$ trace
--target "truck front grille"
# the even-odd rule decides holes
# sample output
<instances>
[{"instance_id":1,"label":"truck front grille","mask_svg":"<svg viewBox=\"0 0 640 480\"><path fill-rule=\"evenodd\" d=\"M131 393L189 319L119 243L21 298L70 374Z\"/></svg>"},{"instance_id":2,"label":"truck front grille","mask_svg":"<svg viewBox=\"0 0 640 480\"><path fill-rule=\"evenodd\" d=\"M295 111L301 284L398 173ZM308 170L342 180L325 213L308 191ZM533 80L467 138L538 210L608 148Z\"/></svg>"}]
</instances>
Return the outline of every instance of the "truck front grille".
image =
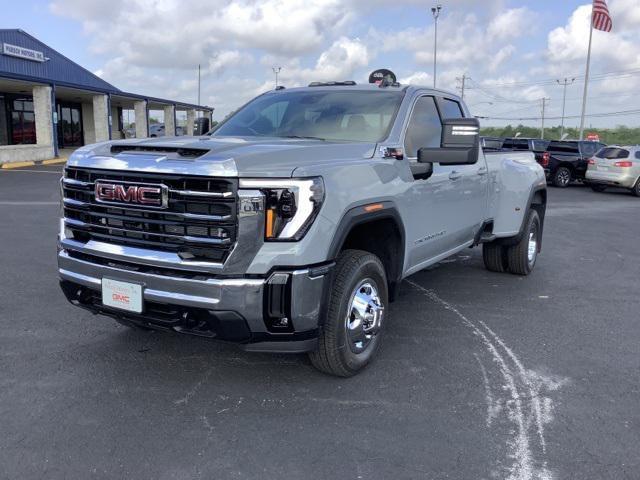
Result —
<instances>
[{"instance_id":1,"label":"truck front grille","mask_svg":"<svg viewBox=\"0 0 640 480\"><path fill-rule=\"evenodd\" d=\"M174 252L185 260L224 262L235 243L237 231L237 179L217 178L131 172L116 172L107 170L74 168L68 167L62 183L65 224L75 240L85 243L92 240L127 246ZM98 180L116 183L165 185L168 190L168 208L162 209L126 203L109 204L97 202L95 198L95 184Z\"/></svg>"}]
</instances>

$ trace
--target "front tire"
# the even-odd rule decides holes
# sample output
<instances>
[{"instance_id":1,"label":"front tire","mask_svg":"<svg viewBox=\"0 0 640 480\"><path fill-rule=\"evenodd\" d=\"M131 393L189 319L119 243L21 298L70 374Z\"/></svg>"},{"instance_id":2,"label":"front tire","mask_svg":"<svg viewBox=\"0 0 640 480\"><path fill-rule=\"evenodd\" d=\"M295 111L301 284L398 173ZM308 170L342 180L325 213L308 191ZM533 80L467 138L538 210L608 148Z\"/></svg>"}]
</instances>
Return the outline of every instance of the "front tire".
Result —
<instances>
[{"instance_id":1,"label":"front tire","mask_svg":"<svg viewBox=\"0 0 640 480\"><path fill-rule=\"evenodd\" d=\"M554 186L560 188L564 188L568 187L572 179L572 173L570 169L566 167L559 167L556 171L552 178L552 182Z\"/></svg>"},{"instance_id":2,"label":"front tire","mask_svg":"<svg viewBox=\"0 0 640 480\"><path fill-rule=\"evenodd\" d=\"M530 208L523 232L522 236L518 243L508 248L507 253L508 269L510 273L525 276L531 273L535 265L540 248L541 232L541 224L539 214L534 210Z\"/></svg>"},{"instance_id":3,"label":"front tire","mask_svg":"<svg viewBox=\"0 0 640 480\"><path fill-rule=\"evenodd\" d=\"M345 250L340 254L336 263L325 323L320 331L318 349L309 354L310 361L318 370L335 376L348 377L355 375L369 364L379 347L388 301L388 285L384 268L379 258L368 252L357 250Z\"/></svg>"}]
</instances>

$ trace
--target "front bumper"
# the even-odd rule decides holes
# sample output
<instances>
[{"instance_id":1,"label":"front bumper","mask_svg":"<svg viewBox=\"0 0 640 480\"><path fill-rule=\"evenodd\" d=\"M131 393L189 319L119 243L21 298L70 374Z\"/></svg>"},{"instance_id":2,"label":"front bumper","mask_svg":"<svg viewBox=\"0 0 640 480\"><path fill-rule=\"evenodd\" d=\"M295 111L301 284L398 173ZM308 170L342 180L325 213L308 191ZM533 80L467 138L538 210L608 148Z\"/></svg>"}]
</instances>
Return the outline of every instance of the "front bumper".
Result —
<instances>
[{"instance_id":1,"label":"front bumper","mask_svg":"<svg viewBox=\"0 0 640 480\"><path fill-rule=\"evenodd\" d=\"M99 257L92 257L61 249L58 254L58 271L63 291L68 299L77 306L127 322L151 328L169 330L239 343L246 351L299 352L310 351L316 348L318 327L323 315L322 307L330 279L331 264L294 270L279 270L266 277L246 277L230 278L194 273L156 271ZM142 285L145 308L142 315L104 307L101 301L101 284L104 277ZM271 298L275 293L282 301L274 308ZM287 318L286 326L282 326L282 318L275 318L274 315Z\"/></svg>"}]
</instances>

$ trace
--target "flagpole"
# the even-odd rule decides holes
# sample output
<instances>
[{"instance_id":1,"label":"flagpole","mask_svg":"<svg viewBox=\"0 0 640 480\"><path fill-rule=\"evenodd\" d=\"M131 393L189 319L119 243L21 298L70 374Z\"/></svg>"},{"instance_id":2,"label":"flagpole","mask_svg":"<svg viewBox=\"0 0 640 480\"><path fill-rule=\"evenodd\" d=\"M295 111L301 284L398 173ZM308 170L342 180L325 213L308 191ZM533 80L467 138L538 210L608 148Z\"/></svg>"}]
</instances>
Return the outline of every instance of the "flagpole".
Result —
<instances>
[{"instance_id":1,"label":"flagpole","mask_svg":"<svg viewBox=\"0 0 640 480\"><path fill-rule=\"evenodd\" d=\"M593 25L593 2L592 5L592 10L590 18L590 31L588 47L588 51L586 67L585 80L582 105L581 122L580 124L579 139L583 141L584 135L584 128L586 108L588 90L588 86L590 69L591 49L592 45Z\"/></svg>"}]
</instances>

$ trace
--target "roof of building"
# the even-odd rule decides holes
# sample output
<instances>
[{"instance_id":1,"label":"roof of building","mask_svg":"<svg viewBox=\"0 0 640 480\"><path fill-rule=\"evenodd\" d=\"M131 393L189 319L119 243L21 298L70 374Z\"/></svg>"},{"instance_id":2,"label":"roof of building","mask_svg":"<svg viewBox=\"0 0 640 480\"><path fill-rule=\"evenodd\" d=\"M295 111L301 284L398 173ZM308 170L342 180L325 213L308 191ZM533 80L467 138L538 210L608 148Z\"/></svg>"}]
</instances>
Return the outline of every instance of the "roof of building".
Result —
<instances>
[{"instance_id":1,"label":"roof of building","mask_svg":"<svg viewBox=\"0 0 640 480\"><path fill-rule=\"evenodd\" d=\"M39 79L67 86L72 86L113 93L120 92L117 88L79 65L24 31L17 29L0 29L0 42L42 52L46 61L28 61L7 55L0 55L0 72L25 77L25 80Z\"/></svg>"},{"instance_id":2,"label":"roof of building","mask_svg":"<svg viewBox=\"0 0 640 480\"><path fill-rule=\"evenodd\" d=\"M214 110L210 107L124 92L76 63L21 29L0 29L0 42L2 46L0 53L0 76L14 79L35 82L52 83L60 86L113 94L142 99L146 99L168 104L175 104L201 110ZM44 61L35 61L4 54L6 44L32 50L43 53Z\"/></svg>"}]
</instances>

